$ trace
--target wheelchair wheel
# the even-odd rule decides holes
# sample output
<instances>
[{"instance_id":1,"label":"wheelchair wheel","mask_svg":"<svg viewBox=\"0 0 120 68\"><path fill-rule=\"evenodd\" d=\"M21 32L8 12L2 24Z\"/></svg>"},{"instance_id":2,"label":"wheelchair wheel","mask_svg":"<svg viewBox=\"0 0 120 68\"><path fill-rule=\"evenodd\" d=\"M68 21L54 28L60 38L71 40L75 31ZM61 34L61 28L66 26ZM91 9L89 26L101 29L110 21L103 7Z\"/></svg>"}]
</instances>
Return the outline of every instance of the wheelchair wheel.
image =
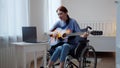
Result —
<instances>
[{"instance_id":1,"label":"wheelchair wheel","mask_svg":"<svg viewBox=\"0 0 120 68\"><path fill-rule=\"evenodd\" d=\"M79 62L79 68L96 68L97 64L97 58L94 48L91 46L86 46L83 50L80 57L79 56L79 60L80 64Z\"/></svg>"},{"instance_id":2,"label":"wheelchair wheel","mask_svg":"<svg viewBox=\"0 0 120 68\"><path fill-rule=\"evenodd\" d=\"M70 62L71 58L70 56L67 56L64 64L64 68L73 68L73 65L71 61Z\"/></svg>"},{"instance_id":3,"label":"wheelchair wheel","mask_svg":"<svg viewBox=\"0 0 120 68\"><path fill-rule=\"evenodd\" d=\"M65 68L73 68L73 65L68 64Z\"/></svg>"}]
</instances>

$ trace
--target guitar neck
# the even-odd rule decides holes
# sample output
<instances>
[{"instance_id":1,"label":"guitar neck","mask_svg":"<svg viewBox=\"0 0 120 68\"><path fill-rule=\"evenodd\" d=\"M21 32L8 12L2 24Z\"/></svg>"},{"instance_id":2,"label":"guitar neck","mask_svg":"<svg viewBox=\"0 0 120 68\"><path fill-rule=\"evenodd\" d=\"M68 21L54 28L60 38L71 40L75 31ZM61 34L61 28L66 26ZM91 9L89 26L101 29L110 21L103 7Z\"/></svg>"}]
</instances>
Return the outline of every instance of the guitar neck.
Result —
<instances>
[{"instance_id":1,"label":"guitar neck","mask_svg":"<svg viewBox=\"0 0 120 68\"><path fill-rule=\"evenodd\" d=\"M75 32L77 33L72 33L66 35L68 36L72 36L81 35L85 32Z\"/></svg>"},{"instance_id":2,"label":"guitar neck","mask_svg":"<svg viewBox=\"0 0 120 68\"><path fill-rule=\"evenodd\" d=\"M103 31L98 31L92 30L94 31L88 31L86 32L92 35L103 35ZM72 36L81 35L85 32L78 32L77 33L73 33L66 35L68 36Z\"/></svg>"}]
</instances>

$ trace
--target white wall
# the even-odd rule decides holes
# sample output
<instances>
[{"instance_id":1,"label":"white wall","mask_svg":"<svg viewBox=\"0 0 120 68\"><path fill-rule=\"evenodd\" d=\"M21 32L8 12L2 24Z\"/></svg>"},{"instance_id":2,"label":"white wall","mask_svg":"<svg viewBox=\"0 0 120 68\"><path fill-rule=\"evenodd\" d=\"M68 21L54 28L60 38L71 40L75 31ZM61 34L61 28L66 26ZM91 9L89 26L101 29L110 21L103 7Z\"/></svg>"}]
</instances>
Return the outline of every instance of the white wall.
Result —
<instances>
[{"instance_id":1,"label":"white wall","mask_svg":"<svg viewBox=\"0 0 120 68\"><path fill-rule=\"evenodd\" d=\"M46 15L44 10L45 10L44 6L45 8L45 0L30 0L29 4L30 2L29 7L29 13L30 17L29 15L30 19L29 17L30 25L32 26L36 26L37 28L37 34L38 38L37 36L38 40L38 41L42 39L43 37L44 30L44 26L45 20L49 20L46 18L44 21L44 15Z\"/></svg>"},{"instance_id":2,"label":"white wall","mask_svg":"<svg viewBox=\"0 0 120 68\"><path fill-rule=\"evenodd\" d=\"M120 39L120 0L118 0L117 7L117 36L116 41L117 39L116 44L117 42L117 47L119 47L120 49L120 41L119 43Z\"/></svg>"},{"instance_id":3,"label":"white wall","mask_svg":"<svg viewBox=\"0 0 120 68\"><path fill-rule=\"evenodd\" d=\"M68 8L70 16L73 18L77 19L78 23L79 22L86 20L87 22L94 21L100 21L98 20L105 21L112 21L116 20L116 6L114 1L116 0L62 0L62 4Z\"/></svg>"},{"instance_id":4,"label":"white wall","mask_svg":"<svg viewBox=\"0 0 120 68\"><path fill-rule=\"evenodd\" d=\"M120 68L120 57L119 59L120 55L120 0L116 0L118 1L117 4L117 31L116 44L116 68Z\"/></svg>"}]
</instances>

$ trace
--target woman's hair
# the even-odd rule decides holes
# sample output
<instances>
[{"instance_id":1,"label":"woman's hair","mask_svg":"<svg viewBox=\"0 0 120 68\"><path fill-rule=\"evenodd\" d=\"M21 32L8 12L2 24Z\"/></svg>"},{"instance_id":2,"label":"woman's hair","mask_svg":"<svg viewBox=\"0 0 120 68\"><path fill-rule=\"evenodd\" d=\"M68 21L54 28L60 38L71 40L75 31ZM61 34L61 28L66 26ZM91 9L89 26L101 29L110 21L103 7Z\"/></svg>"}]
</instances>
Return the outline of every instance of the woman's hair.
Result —
<instances>
[{"instance_id":1,"label":"woman's hair","mask_svg":"<svg viewBox=\"0 0 120 68\"><path fill-rule=\"evenodd\" d=\"M58 12L58 10L63 12L66 13L69 11L65 8L67 7L61 6L55 11Z\"/></svg>"},{"instance_id":2,"label":"woman's hair","mask_svg":"<svg viewBox=\"0 0 120 68\"><path fill-rule=\"evenodd\" d=\"M68 11L66 7L62 6L60 6L56 11L56 12L61 11L65 13L69 12ZM69 23L70 18L68 14L67 15L68 19L66 21L68 25Z\"/></svg>"}]
</instances>

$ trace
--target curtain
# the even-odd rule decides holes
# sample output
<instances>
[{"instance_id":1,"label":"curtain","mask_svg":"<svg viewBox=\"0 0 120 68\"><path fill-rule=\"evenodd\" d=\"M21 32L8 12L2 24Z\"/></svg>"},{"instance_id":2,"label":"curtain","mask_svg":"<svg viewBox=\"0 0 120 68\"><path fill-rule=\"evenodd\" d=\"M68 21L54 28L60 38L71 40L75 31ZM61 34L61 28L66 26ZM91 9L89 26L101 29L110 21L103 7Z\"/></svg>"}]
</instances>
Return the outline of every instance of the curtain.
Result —
<instances>
[{"instance_id":1,"label":"curtain","mask_svg":"<svg viewBox=\"0 0 120 68\"><path fill-rule=\"evenodd\" d=\"M59 20L58 16L56 12L57 8L61 5L61 0L44 0L44 12L45 10L44 15L44 23L45 21L44 26L44 30L45 34L46 32L50 32L49 31L55 23L58 19ZM46 21L46 19L47 19L47 20Z\"/></svg>"},{"instance_id":2,"label":"curtain","mask_svg":"<svg viewBox=\"0 0 120 68\"><path fill-rule=\"evenodd\" d=\"M61 0L50 0L48 1L48 5L49 17L49 22L48 26L49 26L48 30L54 25L57 20L59 20L58 16L56 12L57 8L61 5Z\"/></svg>"},{"instance_id":3,"label":"curtain","mask_svg":"<svg viewBox=\"0 0 120 68\"><path fill-rule=\"evenodd\" d=\"M21 35L22 37L22 32L21 30L22 26L26 26L29 25L28 20L28 0L0 0L0 48L3 47L9 46L10 43L20 41L22 40Z\"/></svg>"}]
</instances>

